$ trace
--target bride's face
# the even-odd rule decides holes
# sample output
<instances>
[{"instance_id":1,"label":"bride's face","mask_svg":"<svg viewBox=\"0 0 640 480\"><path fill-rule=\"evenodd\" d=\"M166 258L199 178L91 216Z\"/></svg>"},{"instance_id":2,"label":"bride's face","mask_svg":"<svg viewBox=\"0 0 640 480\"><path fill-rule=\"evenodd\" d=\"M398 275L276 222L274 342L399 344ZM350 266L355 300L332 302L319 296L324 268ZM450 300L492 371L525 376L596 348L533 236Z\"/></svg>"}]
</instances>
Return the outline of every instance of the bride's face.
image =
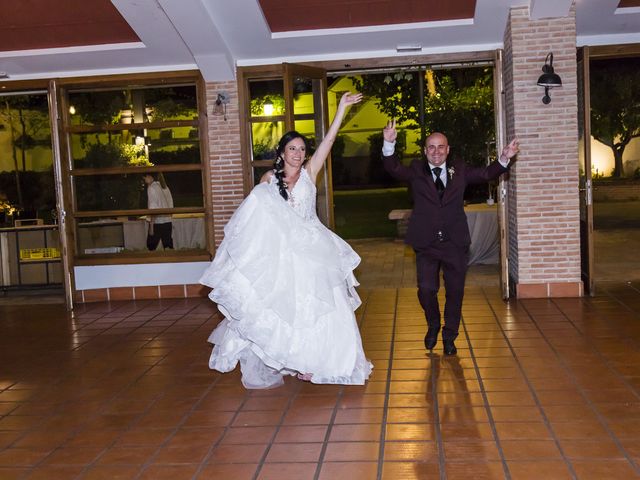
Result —
<instances>
[{"instance_id":1,"label":"bride's face","mask_svg":"<svg viewBox=\"0 0 640 480\"><path fill-rule=\"evenodd\" d=\"M299 138L295 138L286 144L283 153L285 165L299 170L301 168L304 161L306 157L306 147L303 139Z\"/></svg>"}]
</instances>

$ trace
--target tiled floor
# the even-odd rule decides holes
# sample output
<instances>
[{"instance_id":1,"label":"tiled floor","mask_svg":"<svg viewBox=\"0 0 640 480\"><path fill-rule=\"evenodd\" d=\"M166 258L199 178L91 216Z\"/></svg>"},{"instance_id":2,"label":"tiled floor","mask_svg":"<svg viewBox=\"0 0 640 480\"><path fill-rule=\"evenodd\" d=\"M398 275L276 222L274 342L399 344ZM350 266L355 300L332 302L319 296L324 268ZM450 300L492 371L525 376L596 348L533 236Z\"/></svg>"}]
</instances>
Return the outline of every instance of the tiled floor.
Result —
<instances>
[{"instance_id":1,"label":"tiled floor","mask_svg":"<svg viewBox=\"0 0 640 480\"><path fill-rule=\"evenodd\" d=\"M640 477L640 284L609 284L594 298L514 301L506 303L500 299L494 267L473 267L466 292L458 356L443 358L440 345L432 356L427 355L422 344L426 324L415 296L412 254L400 244L359 243L356 247L364 259L359 275L364 303L358 312L366 352L376 366L372 379L365 387L316 386L290 378L282 388L264 391L245 391L236 372L223 375L207 370L209 347L205 339L220 318L208 300L145 301L85 305L69 318L61 305L1 306L0 312L0 478L61 479L338 479L624 479Z\"/></svg>"}]
</instances>

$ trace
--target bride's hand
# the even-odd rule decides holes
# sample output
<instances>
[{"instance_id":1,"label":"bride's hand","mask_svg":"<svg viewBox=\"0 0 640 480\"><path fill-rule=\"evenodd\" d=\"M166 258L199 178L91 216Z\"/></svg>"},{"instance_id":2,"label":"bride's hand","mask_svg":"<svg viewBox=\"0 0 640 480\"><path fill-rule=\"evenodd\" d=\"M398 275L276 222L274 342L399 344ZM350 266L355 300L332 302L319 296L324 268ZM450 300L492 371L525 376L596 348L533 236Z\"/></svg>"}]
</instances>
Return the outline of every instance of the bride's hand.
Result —
<instances>
[{"instance_id":1,"label":"bride's hand","mask_svg":"<svg viewBox=\"0 0 640 480\"><path fill-rule=\"evenodd\" d=\"M340 104L346 106L352 105L358 103L362 100L363 96L362 93L358 93L352 94L348 92L341 97Z\"/></svg>"}]
</instances>

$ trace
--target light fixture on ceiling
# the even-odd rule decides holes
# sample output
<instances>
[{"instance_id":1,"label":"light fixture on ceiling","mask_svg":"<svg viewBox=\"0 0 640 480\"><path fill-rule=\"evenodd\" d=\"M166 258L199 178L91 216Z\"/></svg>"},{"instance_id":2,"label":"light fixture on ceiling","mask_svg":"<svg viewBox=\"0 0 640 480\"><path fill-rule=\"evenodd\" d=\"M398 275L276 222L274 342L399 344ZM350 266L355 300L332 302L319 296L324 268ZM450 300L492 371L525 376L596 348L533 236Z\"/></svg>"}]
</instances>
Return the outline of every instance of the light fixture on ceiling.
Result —
<instances>
[{"instance_id":1,"label":"light fixture on ceiling","mask_svg":"<svg viewBox=\"0 0 640 480\"><path fill-rule=\"evenodd\" d=\"M227 105L230 101L229 96L226 92L221 92L217 94L216 99L214 103L213 112L212 110L213 115L222 115L225 121L227 120Z\"/></svg>"},{"instance_id":2,"label":"light fixture on ceiling","mask_svg":"<svg viewBox=\"0 0 640 480\"><path fill-rule=\"evenodd\" d=\"M545 88L545 94L542 99L543 104L549 104L551 100L548 89L562 86L562 82L560 76L554 73L553 62L553 54L551 51L545 59L545 63L542 68L543 74L537 79L537 85Z\"/></svg>"},{"instance_id":3,"label":"light fixture on ceiling","mask_svg":"<svg viewBox=\"0 0 640 480\"><path fill-rule=\"evenodd\" d=\"M398 53L403 52L413 52L422 51L422 47L423 48L421 44L405 44L403 45L398 45L396 46L396 50Z\"/></svg>"}]
</instances>

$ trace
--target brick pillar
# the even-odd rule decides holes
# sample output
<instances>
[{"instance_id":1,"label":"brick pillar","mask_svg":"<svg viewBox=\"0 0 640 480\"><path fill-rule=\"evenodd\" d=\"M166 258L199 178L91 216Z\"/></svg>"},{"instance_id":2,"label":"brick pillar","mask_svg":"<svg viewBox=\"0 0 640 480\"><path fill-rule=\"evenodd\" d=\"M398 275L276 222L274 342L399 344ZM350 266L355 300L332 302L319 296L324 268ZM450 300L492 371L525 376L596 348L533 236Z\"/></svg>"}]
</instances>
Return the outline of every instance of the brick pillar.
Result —
<instances>
[{"instance_id":1,"label":"brick pillar","mask_svg":"<svg viewBox=\"0 0 640 480\"><path fill-rule=\"evenodd\" d=\"M206 83L206 96L208 127L209 161L212 209L215 246L219 245L224 236L223 229L233 213L244 198L243 180L237 87L236 81ZM213 109L219 92L224 92L228 94L230 101L227 106L226 121L223 115L213 115Z\"/></svg>"},{"instance_id":2,"label":"brick pillar","mask_svg":"<svg viewBox=\"0 0 640 480\"><path fill-rule=\"evenodd\" d=\"M574 297L583 295L580 262L579 195L578 185L579 169L577 111L576 42L575 11L573 7L567 17L536 20L530 20L528 7L512 8L505 35L505 97L507 139L517 136L520 142L520 155L511 170L508 194L510 280L514 286L518 298ZM548 52L553 52L555 73L561 76L563 86L550 91L551 103L543 105L544 88L535 85Z\"/></svg>"}]
</instances>

